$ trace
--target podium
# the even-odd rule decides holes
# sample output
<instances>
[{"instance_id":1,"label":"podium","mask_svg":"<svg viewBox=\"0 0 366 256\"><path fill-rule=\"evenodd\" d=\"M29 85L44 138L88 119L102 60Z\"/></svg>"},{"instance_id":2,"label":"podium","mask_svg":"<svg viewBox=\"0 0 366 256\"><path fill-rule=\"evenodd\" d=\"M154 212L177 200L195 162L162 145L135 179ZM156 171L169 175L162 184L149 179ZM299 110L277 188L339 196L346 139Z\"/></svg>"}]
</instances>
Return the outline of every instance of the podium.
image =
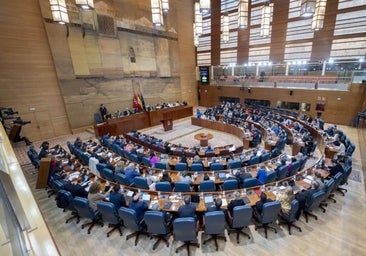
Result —
<instances>
[{"instance_id":1,"label":"podium","mask_svg":"<svg viewBox=\"0 0 366 256\"><path fill-rule=\"evenodd\" d=\"M173 120L170 118L168 119L161 120L162 125L163 123L164 131L168 131L173 129Z\"/></svg>"},{"instance_id":2,"label":"podium","mask_svg":"<svg viewBox=\"0 0 366 256\"><path fill-rule=\"evenodd\" d=\"M52 159L48 157L46 158L42 158L40 161L40 166L38 171L38 175L36 185L36 189L45 188L47 187L48 178L49 174L51 160Z\"/></svg>"}]
</instances>

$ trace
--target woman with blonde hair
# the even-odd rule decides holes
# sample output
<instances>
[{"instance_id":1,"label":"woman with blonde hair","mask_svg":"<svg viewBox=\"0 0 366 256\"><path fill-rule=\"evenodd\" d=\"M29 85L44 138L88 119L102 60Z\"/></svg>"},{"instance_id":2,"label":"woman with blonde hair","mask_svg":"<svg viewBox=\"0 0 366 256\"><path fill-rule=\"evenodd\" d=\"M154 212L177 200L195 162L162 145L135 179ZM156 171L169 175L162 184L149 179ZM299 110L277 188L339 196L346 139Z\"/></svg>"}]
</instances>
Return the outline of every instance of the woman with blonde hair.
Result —
<instances>
[{"instance_id":1,"label":"woman with blonde hair","mask_svg":"<svg viewBox=\"0 0 366 256\"><path fill-rule=\"evenodd\" d=\"M284 191L277 195L277 199L281 204L281 212L286 215L287 215L290 213L291 207L291 203L294 198L293 192L293 188L291 186L287 186Z\"/></svg>"}]
</instances>

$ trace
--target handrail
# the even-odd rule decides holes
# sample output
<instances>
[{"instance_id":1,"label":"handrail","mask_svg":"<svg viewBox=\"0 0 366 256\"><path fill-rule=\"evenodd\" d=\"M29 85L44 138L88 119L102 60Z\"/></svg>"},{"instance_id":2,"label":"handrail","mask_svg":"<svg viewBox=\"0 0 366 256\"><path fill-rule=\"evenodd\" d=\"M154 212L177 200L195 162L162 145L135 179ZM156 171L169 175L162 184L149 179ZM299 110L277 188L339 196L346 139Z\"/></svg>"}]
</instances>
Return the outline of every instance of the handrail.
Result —
<instances>
[{"instance_id":1,"label":"handrail","mask_svg":"<svg viewBox=\"0 0 366 256\"><path fill-rule=\"evenodd\" d=\"M17 216L21 213L18 210L13 212L17 215L13 216L18 219L19 223L27 223L22 225L23 236L26 242L24 246L26 249L28 254L39 255L58 255L60 254L44 220L42 215L34 198L31 190L25 178L20 165L16 157L11 144L2 125L0 125L0 159L2 159L0 166L1 171L4 175L9 177L9 181L16 190L10 194L6 194L12 206L16 205L20 205L25 215L23 220L22 216ZM18 243L23 241L12 241L9 242L14 246L19 246Z\"/></svg>"}]
</instances>

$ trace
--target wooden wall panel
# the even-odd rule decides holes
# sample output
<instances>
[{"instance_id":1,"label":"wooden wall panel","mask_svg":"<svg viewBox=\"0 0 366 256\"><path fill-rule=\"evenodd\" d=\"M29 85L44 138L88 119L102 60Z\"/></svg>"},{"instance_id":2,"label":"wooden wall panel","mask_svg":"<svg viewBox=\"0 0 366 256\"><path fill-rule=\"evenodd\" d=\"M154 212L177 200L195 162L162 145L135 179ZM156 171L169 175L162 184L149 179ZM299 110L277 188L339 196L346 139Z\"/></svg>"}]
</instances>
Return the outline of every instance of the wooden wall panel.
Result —
<instances>
[{"instance_id":1,"label":"wooden wall panel","mask_svg":"<svg viewBox=\"0 0 366 256\"><path fill-rule=\"evenodd\" d=\"M39 6L38 0L29 0L26 5L22 0L5 1L0 9L0 47L1 51L0 62L0 106L10 106L19 111L19 115L24 119L29 118L32 123L23 127L23 135L27 136L32 140L39 140L62 135L70 132L64 105L58 85L58 81L44 25ZM53 120L56 120L63 129L61 130L54 126ZM40 121L35 117L41 112L44 119ZM59 109L54 113L55 108ZM34 111L29 109L34 107Z\"/></svg>"},{"instance_id":2,"label":"wooden wall panel","mask_svg":"<svg viewBox=\"0 0 366 256\"><path fill-rule=\"evenodd\" d=\"M211 65L215 66L220 65L220 51L221 43L221 1L214 1L212 0L211 3Z\"/></svg>"},{"instance_id":3,"label":"wooden wall panel","mask_svg":"<svg viewBox=\"0 0 366 256\"><path fill-rule=\"evenodd\" d=\"M205 106L211 106L219 104L219 96L239 98L241 103L244 103L245 99L269 100L271 103L271 107L276 107L277 101L307 103L311 104L311 108L308 113L316 117L316 112L315 107L319 97L323 98L326 105L325 111L322 113L322 117L326 122L347 125L349 125L358 112L362 110L363 103L366 96L366 87L359 84L353 84L349 91L337 91L313 90L272 88L251 88L250 93L248 91L246 87L242 91L240 87L235 87L223 86L219 87L215 86L200 86L201 95L200 105ZM294 92L290 96L290 91Z\"/></svg>"}]
</instances>

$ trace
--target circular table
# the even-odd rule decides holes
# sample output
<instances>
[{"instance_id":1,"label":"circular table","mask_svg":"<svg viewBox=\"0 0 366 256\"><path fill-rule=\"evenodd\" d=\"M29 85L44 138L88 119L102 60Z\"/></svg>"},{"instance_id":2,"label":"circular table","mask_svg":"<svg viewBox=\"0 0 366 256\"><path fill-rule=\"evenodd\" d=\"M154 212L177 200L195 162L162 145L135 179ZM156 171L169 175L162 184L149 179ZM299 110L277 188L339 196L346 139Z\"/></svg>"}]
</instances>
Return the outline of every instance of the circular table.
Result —
<instances>
[{"instance_id":1,"label":"circular table","mask_svg":"<svg viewBox=\"0 0 366 256\"><path fill-rule=\"evenodd\" d=\"M208 145L208 140L209 140L213 138L213 135L209 133L197 133L199 134L195 134L194 137L195 139L200 141L200 146L203 147L207 147Z\"/></svg>"}]
</instances>

